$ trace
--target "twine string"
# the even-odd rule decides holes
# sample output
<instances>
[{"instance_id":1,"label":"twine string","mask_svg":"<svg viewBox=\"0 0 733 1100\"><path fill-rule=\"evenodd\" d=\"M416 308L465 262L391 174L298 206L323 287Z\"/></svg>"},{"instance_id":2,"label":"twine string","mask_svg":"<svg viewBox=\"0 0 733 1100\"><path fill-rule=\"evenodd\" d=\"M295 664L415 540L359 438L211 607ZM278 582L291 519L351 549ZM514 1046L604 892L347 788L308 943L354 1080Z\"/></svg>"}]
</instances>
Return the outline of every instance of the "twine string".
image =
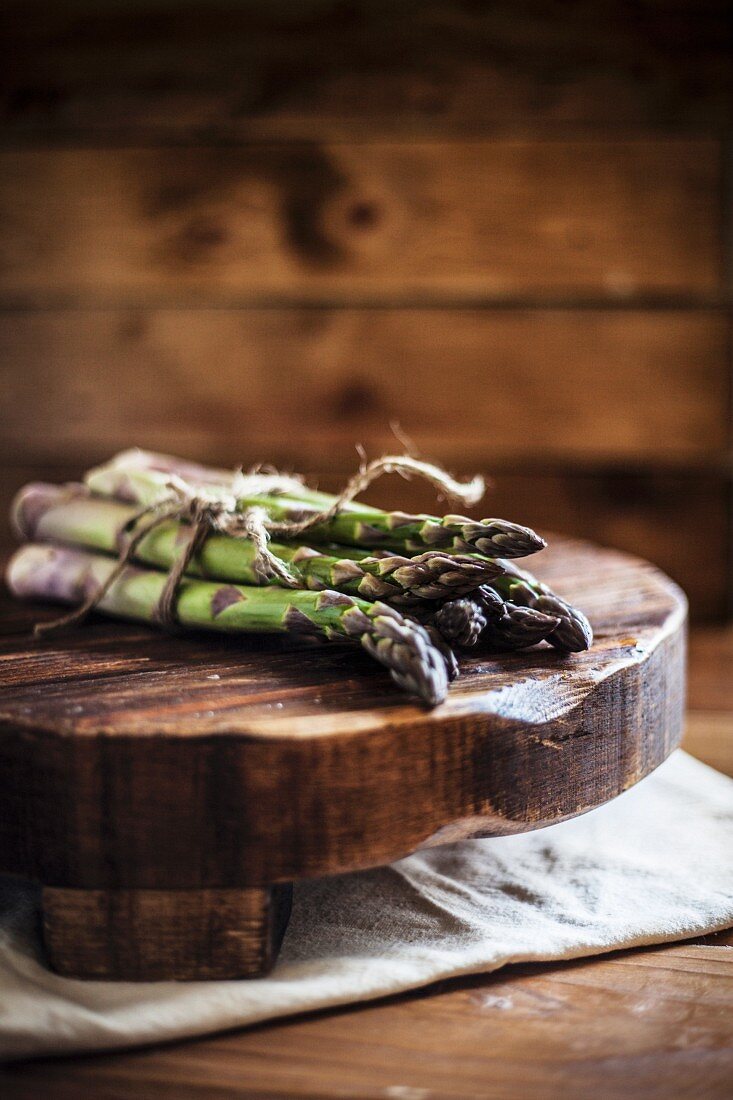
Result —
<instances>
[{"instance_id":1,"label":"twine string","mask_svg":"<svg viewBox=\"0 0 733 1100\"><path fill-rule=\"evenodd\" d=\"M484 480L478 475L469 482L459 482L440 467L408 456L385 456L368 463L363 461L356 473L350 478L332 505L315 515L296 521L266 522L267 530L272 535L291 538L332 519L375 481L384 475L396 473L408 479L414 474L429 482L440 492L467 505L475 504L484 494Z\"/></svg>"},{"instance_id":2,"label":"twine string","mask_svg":"<svg viewBox=\"0 0 733 1100\"><path fill-rule=\"evenodd\" d=\"M143 523L125 543L120 552L117 562L108 576L93 592L88 595L80 606L69 613L51 621L38 623L34 627L34 637L38 638L82 623L105 596L130 563L138 546L147 535L166 519L173 517L178 510L178 504L164 508L161 501L140 509L125 525L124 531L133 528L147 516L156 513L147 523Z\"/></svg>"},{"instance_id":3,"label":"twine string","mask_svg":"<svg viewBox=\"0 0 733 1100\"><path fill-rule=\"evenodd\" d=\"M178 624L176 604L183 577L210 533L215 532L251 542L255 550L253 569L264 582L273 576L286 587L299 587L298 581L268 545L272 536L292 539L335 517L378 478L395 473L406 478L417 476L433 485L440 493L468 505L475 504L484 493L484 480L478 475L468 482L459 482L440 467L408 456L387 456L368 462L364 460L329 507L296 520L272 520L265 507L254 504L239 511L238 498L264 495L287 495L302 487L302 481L276 471L243 473L241 469L234 471L230 485L191 486L181 475L170 474L159 499L139 509L127 522L122 531L123 541L116 564L106 579L73 611L51 622L35 624L34 635L38 637L81 623L94 610L131 563L142 540L164 522L171 519L183 522L191 527L191 535L169 569L164 587L153 611L153 620L165 629L175 630Z\"/></svg>"}]
</instances>

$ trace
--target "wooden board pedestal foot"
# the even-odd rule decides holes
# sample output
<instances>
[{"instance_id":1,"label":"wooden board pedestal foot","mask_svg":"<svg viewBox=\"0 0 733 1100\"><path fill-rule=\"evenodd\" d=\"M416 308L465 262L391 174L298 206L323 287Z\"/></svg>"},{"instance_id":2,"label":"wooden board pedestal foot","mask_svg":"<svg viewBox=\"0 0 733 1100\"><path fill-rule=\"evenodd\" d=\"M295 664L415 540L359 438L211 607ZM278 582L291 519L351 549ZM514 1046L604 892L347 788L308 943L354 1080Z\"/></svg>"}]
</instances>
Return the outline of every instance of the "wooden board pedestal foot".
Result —
<instances>
[{"instance_id":1,"label":"wooden board pedestal foot","mask_svg":"<svg viewBox=\"0 0 733 1100\"><path fill-rule=\"evenodd\" d=\"M140 981L250 978L265 975L274 964L290 913L292 890L291 884L277 884L270 887L231 889L151 890L128 889L110 890L42 888L42 901L44 938L49 964L57 973L73 977Z\"/></svg>"}]
</instances>

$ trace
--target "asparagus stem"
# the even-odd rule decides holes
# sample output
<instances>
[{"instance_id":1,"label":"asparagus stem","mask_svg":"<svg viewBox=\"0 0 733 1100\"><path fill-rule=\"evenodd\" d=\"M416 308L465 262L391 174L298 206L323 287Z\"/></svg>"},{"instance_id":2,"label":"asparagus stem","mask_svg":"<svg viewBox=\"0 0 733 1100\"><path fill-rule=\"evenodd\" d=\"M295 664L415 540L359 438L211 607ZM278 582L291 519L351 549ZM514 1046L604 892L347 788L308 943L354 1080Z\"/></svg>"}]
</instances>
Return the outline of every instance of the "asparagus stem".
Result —
<instances>
[{"instance_id":1,"label":"asparagus stem","mask_svg":"<svg viewBox=\"0 0 733 1100\"><path fill-rule=\"evenodd\" d=\"M418 600L439 600L471 592L501 572L493 560L430 551L413 558L396 555L370 556L368 551L354 551L347 558L325 553L312 547L271 543L270 550L291 566L291 572L302 587L317 590L331 588L370 600L387 600L405 604ZM136 511L134 506L91 496L87 487L78 484L61 487L36 482L21 489L12 506L12 522L19 536L28 540L55 541L117 554L131 530ZM279 577L262 577L256 568L256 549L250 541L212 532L190 564L189 574L250 584L280 583ZM173 520L164 520L145 536L136 549L136 561L159 567L170 568L190 534L190 527Z\"/></svg>"},{"instance_id":2,"label":"asparagus stem","mask_svg":"<svg viewBox=\"0 0 733 1100\"><path fill-rule=\"evenodd\" d=\"M319 553L314 547L301 547L290 559L298 568L309 588L330 587L369 599L382 599L400 603L411 603L417 600L443 600L456 595L473 591L500 572L492 560L488 559L476 570L477 561L466 556L448 555L438 551L429 551L411 558L396 554L389 554L379 557L339 558ZM278 554L283 544L270 544L274 553Z\"/></svg>"},{"instance_id":3,"label":"asparagus stem","mask_svg":"<svg viewBox=\"0 0 733 1100\"><path fill-rule=\"evenodd\" d=\"M463 553L478 552L485 556L521 557L538 551L546 545L543 539L528 528L499 519L472 520L460 515L436 516L383 511L354 502L329 519L308 529L308 539L318 542L333 542L411 552L427 549L444 549ZM176 459L152 455L149 468L145 467L144 452L138 452L135 462L122 455L86 475L85 482L92 492L140 505L149 504L157 500L168 484ZM325 494L316 494L294 481L287 491L280 494L256 493L238 496L236 505L242 510L252 507L262 507L274 523L297 523L313 517L336 502L336 498ZM185 471L188 483L201 488L223 485L215 480L222 471L213 471L197 482L193 464L183 464L178 469ZM231 475L225 484L231 489Z\"/></svg>"},{"instance_id":4,"label":"asparagus stem","mask_svg":"<svg viewBox=\"0 0 733 1100\"><path fill-rule=\"evenodd\" d=\"M477 551L488 557L499 555L508 558L528 555L544 548L544 541L527 528L499 519L472 520L463 516L450 514L443 517L397 512L371 512L353 507L309 528L308 536L315 541L334 541L369 547L379 547L412 552L427 548L452 550L462 554ZM317 505L283 496L258 495L239 499L243 507L263 506L272 520L285 523L301 521L317 515L321 510Z\"/></svg>"},{"instance_id":5,"label":"asparagus stem","mask_svg":"<svg viewBox=\"0 0 733 1100\"><path fill-rule=\"evenodd\" d=\"M117 454L103 467L90 473L95 474L103 469L112 468L125 471L138 471L158 473L169 477L173 475L198 488L218 488L232 485L232 469L212 467L177 457L136 448L132 448ZM322 508L328 508L333 502L334 496L306 487L299 478L295 477L291 491L283 494L290 499L304 501ZM379 509L360 503L355 509L372 513L379 513ZM345 510L353 510L356 505L349 503L344 505Z\"/></svg>"},{"instance_id":6,"label":"asparagus stem","mask_svg":"<svg viewBox=\"0 0 733 1100\"><path fill-rule=\"evenodd\" d=\"M358 641L378 661L388 669L394 681L428 705L435 706L446 697L447 671L443 655L432 645L428 634L419 624L403 617L397 610L381 603L372 604L328 589L318 593L274 587L257 588L183 578L177 597L177 617L182 626L234 633L288 633ZM6 578L10 590L18 597L78 603L97 590L116 566L114 559L75 548L30 543L19 549L9 563ZM167 577L161 572L128 566L100 601L99 609L113 616L151 623Z\"/></svg>"}]
</instances>

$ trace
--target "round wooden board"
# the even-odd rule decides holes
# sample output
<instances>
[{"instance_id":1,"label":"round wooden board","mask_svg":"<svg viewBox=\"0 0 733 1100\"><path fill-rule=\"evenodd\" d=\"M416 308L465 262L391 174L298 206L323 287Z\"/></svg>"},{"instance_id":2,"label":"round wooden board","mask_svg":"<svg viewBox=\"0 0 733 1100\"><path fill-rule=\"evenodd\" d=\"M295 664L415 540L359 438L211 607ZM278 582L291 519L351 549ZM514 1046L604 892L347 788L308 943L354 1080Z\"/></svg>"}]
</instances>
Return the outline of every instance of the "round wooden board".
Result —
<instances>
[{"instance_id":1,"label":"round wooden board","mask_svg":"<svg viewBox=\"0 0 733 1100\"><path fill-rule=\"evenodd\" d=\"M6 673L0 693L0 869L34 877L47 886L160 890L247 887L386 863L422 846L533 829L588 810L613 797L651 772L680 742L683 712L685 599L679 589L655 568L627 555L557 538L532 564L540 576L588 612L597 636L588 654L565 656L548 647L513 655L469 654L445 704L430 712L410 703L363 652L343 646L298 647L274 638L240 641L206 636L169 637L145 628L98 619L69 634L36 644L26 637L30 622L57 612L6 601L1 655Z\"/></svg>"}]
</instances>

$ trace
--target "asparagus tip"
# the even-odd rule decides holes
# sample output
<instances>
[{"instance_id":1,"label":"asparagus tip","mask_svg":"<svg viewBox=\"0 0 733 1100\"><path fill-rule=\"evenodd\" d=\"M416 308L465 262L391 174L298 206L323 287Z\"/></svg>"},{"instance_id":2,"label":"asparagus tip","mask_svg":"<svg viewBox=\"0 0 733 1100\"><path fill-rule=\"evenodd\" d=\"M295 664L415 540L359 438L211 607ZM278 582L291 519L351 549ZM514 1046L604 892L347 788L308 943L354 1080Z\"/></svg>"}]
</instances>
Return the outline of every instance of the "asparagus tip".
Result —
<instances>
[{"instance_id":1,"label":"asparagus tip","mask_svg":"<svg viewBox=\"0 0 733 1100\"><path fill-rule=\"evenodd\" d=\"M387 573L390 579L398 584L405 594L415 598L433 600L466 595L498 575L501 569L494 560L449 553L433 550L412 558L393 558L399 567L392 569L390 559L386 559L382 564L380 572Z\"/></svg>"},{"instance_id":2,"label":"asparagus tip","mask_svg":"<svg viewBox=\"0 0 733 1100\"><path fill-rule=\"evenodd\" d=\"M557 629L561 622L558 617L541 612L533 608L518 606L506 601L504 614L498 619L488 625L482 639L492 650L515 650L529 648L545 640L550 640L553 631Z\"/></svg>"},{"instance_id":3,"label":"asparagus tip","mask_svg":"<svg viewBox=\"0 0 733 1100\"><path fill-rule=\"evenodd\" d=\"M466 597L445 602L436 613L434 622L441 635L448 641L464 647L471 647L476 644L487 625L487 618L483 608L478 600Z\"/></svg>"},{"instance_id":4,"label":"asparagus tip","mask_svg":"<svg viewBox=\"0 0 733 1100\"><path fill-rule=\"evenodd\" d=\"M437 628L430 624L425 624L424 627L433 645L438 651L444 659L448 681L452 683L459 677L460 673L458 662L454 652L446 640Z\"/></svg>"},{"instance_id":5,"label":"asparagus tip","mask_svg":"<svg viewBox=\"0 0 733 1100\"><path fill-rule=\"evenodd\" d=\"M560 597L548 593L538 597L534 605L536 610L558 618L558 625L548 637L548 641L557 649L567 652L585 652L591 647L593 640L593 630L586 616L579 610Z\"/></svg>"},{"instance_id":6,"label":"asparagus tip","mask_svg":"<svg viewBox=\"0 0 733 1100\"><path fill-rule=\"evenodd\" d=\"M448 686L448 672L444 657L432 643L429 634L420 624L403 616L390 606L377 602L368 610L372 626L363 633L361 640L363 646L373 657L388 668L392 677L398 685L410 693L416 695L428 706L435 706L444 701Z\"/></svg>"},{"instance_id":7,"label":"asparagus tip","mask_svg":"<svg viewBox=\"0 0 733 1100\"><path fill-rule=\"evenodd\" d=\"M478 521L459 516L450 515L443 518L443 530L448 529L455 532L454 549L460 549L462 544L469 552L479 552L488 557L518 558L532 554L546 547L546 541L530 528L501 519L489 518Z\"/></svg>"}]
</instances>

